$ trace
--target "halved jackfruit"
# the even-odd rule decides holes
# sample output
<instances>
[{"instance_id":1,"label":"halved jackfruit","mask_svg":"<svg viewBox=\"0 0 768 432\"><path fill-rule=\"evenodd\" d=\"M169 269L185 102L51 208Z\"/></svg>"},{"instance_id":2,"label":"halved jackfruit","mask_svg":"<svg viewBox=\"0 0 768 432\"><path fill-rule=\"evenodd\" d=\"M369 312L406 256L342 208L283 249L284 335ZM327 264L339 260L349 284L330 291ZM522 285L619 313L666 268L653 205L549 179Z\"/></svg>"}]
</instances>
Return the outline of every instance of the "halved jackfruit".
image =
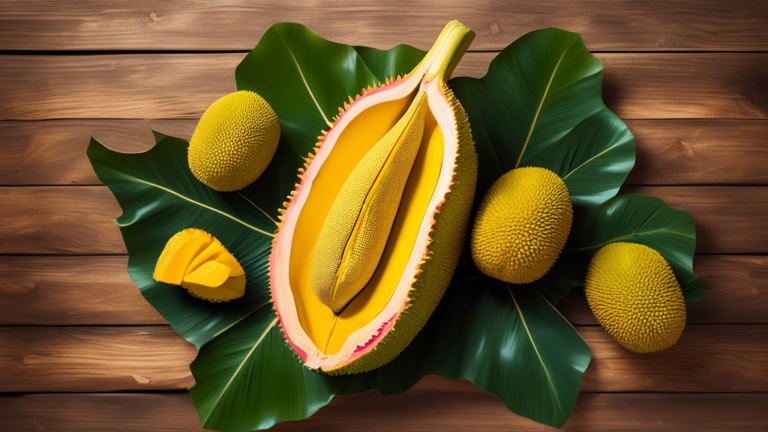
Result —
<instances>
[{"instance_id":1,"label":"halved jackfruit","mask_svg":"<svg viewBox=\"0 0 768 432\"><path fill-rule=\"evenodd\" d=\"M407 76L388 81L382 86L364 89L362 95L344 105L330 130L324 131L314 155L310 154L306 167L299 172L300 181L282 213L280 227L274 241L270 262L271 292L285 338L307 367L330 374L357 373L374 369L393 359L407 346L429 318L447 288L463 247L476 184L477 160L466 114L446 83L475 34L457 21L449 23L425 58Z\"/></svg>"},{"instance_id":2,"label":"halved jackfruit","mask_svg":"<svg viewBox=\"0 0 768 432\"><path fill-rule=\"evenodd\" d=\"M192 296L212 302L224 302L244 296L246 280L244 270L230 252L222 245L220 241L210 234L198 229L190 228L182 231L173 236L167 243L157 262L153 277L155 281L181 286L186 289Z\"/></svg>"}]
</instances>

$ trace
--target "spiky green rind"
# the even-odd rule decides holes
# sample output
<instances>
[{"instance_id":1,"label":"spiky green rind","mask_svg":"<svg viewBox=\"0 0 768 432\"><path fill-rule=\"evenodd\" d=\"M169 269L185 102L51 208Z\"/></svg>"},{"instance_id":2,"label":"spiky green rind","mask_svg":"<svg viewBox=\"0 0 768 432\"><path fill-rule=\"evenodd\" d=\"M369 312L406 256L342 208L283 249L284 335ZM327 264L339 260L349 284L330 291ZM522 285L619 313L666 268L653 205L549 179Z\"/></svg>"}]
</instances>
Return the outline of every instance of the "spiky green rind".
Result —
<instances>
[{"instance_id":1,"label":"spiky green rind","mask_svg":"<svg viewBox=\"0 0 768 432\"><path fill-rule=\"evenodd\" d=\"M225 96L214 102L205 112L201 118L190 141L188 153L189 166L194 176L204 184L219 192L229 192L242 189L255 181L266 169L275 153L280 137L280 125L273 109L260 95L249 91L238 91Z\"/></svg>"}]
</instances>

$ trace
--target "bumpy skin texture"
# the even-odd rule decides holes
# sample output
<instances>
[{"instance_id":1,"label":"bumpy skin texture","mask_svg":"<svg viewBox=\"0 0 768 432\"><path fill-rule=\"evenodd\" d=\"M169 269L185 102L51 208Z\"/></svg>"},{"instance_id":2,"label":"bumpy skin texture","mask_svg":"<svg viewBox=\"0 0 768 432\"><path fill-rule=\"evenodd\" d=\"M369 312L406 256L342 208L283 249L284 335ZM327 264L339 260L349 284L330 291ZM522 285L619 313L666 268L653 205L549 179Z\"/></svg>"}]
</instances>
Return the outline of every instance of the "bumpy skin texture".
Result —
<instances>
[{"instance_id":1,"label":"bumpy skin texture","mask_svg":"<svg viewBox=\"0 0 768 432\"><path fill-rule=\"evenodd\" d=\"M280 126L276 114L265 100L255 93L247 91L239 91L223 97L212 104L205 112L200 120L190 141L188 157L190 169L198 180L217 191L226 192L242 189L256 180L268 166L276 150L280 135Z\"/></svg>"},{"instance_id":2,"label":"bumpy skin texture","mask_svg":"<svg viewBox=\"0 0 768 432\"><path fill-rule=\"evenodd\" d=\"M458 150L454 170L452 187L435 217L430 236L431 242L426 251L419 271L412 286L407 307L399 316L394 326L371 352L344 367L328 372L329 376L367 372L382 366L397 357L409 344L426 323L445 293L455 270L464 247L477 180L477 160L469 122L465 111L448 86L443 84L444 102L451 107L456 119L456 135L458 139Z\"/></svg>"},{"instance_id":3,"label":"bumpy skin texture","mask_svg":"<svg viewBox=\"0 0 768 432\"><path fill-rule=\"evenodd\" d=\"M568 190L563 181L553 171L536 167L526 167L510 171L496 181L484 196L475 219L471 241L471 252L474 263L484 274L509 283L528 283L538 280L551 268L565 245L572 224L573 212Z\"/></svg>"},{"instance_id":4,"label":"bumpy skin texture","mask_svg":"<svg viewBox=\"0 0 768 432\"><path fill-rule=\"evenodd\" d=\"M319 235L314 251L311 272L312 288L319 300L335 312L339 312L364 288L375 272L388 240L388 236L398 211L399 203L418 152L423 134L426 103L422 95L398 122L360 161L342 187L333 203Z\"/></svg>"},{"instance_id":5,"label":"bumpy skin texture","mask_svg":"<svg viewBox=\"0 0 768 432\"><path fill-rule=\"evenodd\" d=\"M610 244L599 250L591 260L586 278L585 293L591 309L601 325L618 343L634 352L645 353L663 350L675 344L681 335L685 326L686 312L682 290L669 264L658 252L646 245L619 242Z\"/></svg>"}]
</instances>

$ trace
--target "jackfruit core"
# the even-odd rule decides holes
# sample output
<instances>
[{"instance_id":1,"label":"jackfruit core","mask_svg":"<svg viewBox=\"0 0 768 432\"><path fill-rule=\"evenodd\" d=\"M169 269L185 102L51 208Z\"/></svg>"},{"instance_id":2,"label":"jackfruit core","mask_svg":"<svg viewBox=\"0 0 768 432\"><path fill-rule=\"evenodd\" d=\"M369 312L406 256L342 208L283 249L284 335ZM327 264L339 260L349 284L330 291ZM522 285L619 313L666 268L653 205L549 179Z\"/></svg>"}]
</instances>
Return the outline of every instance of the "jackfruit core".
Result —
<instances>
[{"instance_id":1,"label":"jackfruit core","mask_svg":"<svg viewBox=\"0 0 768 432\"><path fill-rule=\"evenodd\" d=\"M314 181L312 189L297 221L292 242L289 275L291 288L301 326L317 347L327 355L338 353L350 335L372 321L387 305L404 274L421 226L432 221L425 219L428 205L436 188L442 167L444 152L444 137L442 131L430 110L426 110L423 134L418 152L403 192L391 231L383 230L383 236L388 235L384 251L373 275L361 291L337 314L319 299L313 290L310 274L315 246L326 218L337 195L357 164L393 127L404 115L416 96L416 91L407 97L380 103L360 113L349 123L335 142L334 147Z\"/></svg>"}]
</instances>

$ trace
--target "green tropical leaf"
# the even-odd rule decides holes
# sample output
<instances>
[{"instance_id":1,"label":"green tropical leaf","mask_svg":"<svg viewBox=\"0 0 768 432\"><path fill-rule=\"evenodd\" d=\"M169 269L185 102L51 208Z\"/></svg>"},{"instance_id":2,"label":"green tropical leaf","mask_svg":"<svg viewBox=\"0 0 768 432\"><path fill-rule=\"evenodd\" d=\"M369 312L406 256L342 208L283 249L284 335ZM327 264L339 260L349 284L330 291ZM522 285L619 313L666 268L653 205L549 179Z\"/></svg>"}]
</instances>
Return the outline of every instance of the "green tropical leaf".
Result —
<instances>
[{"instance_id":1,"label":"green tropical leaf","mask_svg":"<svg viewBox=\"0 0 768 432\"><path fill-rule=\"evenodd\" d=\"M504 49L491 63L487 75L480 79L456 78L450 84L467 112L475 139L480 168L476 201L480 200L491 185L503 174L518 167L535 166L550 169L562 178L568 188L576 214L615 196L635 162L635 140L625 124L603 104L601 93L602 83L602 64L587 50L579 34L551 28L528 33ZM582 283L580 275L589 263L580 257L562 257L548 274L534 285L551 301L556 304ZM572 233L581 228L574 223Z\"/></svg>"},{"instance_id":2,"label":"green tropical leaf","mask_svg":"<svg viewBox=\"0 0 768 432\"><path fill-rule=\"evenodd\" d=\"M695 225L692 216L686 211L673 209L659 198L635 194L619 195L597 207L586 209L573 223L580 228L573 231L563 253L571 259L584 262L605 245L615 242L627 242L643 244L656 250L667 260L681 285L686 304L706 299L707 296L698 277L693 273L692 265L696 239ZM582 281L586 267L582 267Z\"/></svg>"},{"instance_id":3,"label":"green tropical leaf","mask_svg":"<svg viewBox=\"0 0 768 432\"><path fill-rule=\"evenodd\" d=\"M120 227L129 255L128 272L145 297L168 321L181 336L199 347L215 335L251 313L270 304L266 264L276 225L271 219L239 195L218 193L199 182L190 172L187 161L187 141L156 134L157 144L147 152L136 154L122 154L111 151L92 138L87 153L100 180L108 186L119 202L124 213L114 221ZM203 229L218 238L236 257L246 272L248 281L245 296L238 300L235 307L227 303L213 304L193 298L183 289L154 281L152 276L156 262L166 243L172 236L186 228Z\"/></svg>"},{"instance_id":4,"label":"green tropical leaf","mask_svg":"<svg viewBox=\"0 0 768 432\"><path fill-rule=\"evenodd\" d=\"M204 347L190 366L196 381L190 392L204 427L228 431L245 431L268 428L278 422L306 418L325 405L338 393L344 381L317 374L302 366L280 332L278 320L270 305L257 311L227 332L225 337L216 338Z\"/></svg>"},{"instance_id":5,"label":"green tropical leaf","mask_svg":"<svg viewBox=\"0 0 768 432\"><path fill-rule=\"evenodd\" d=\"M591 354L583 340L553 306L579 279L568 275L583 272L585 251L573 254L574 266L563 265L556 277L525 286L509 286L479 274L466 253L450 287L431 319L406 350L391 363L373 372L351 376L329 377L306 370L282 338L271 307L266 266L279 207L294 188L299 168L342 103L365 87L411 70L425 53L404 45L386 51L329 43L299 24L277 24L271 28L236 70L237 88L256 91L270 103L281 121L282 139L270 166L255 184L238 193L217 193L199 183L187 168L186 141L157 134L157 145L146 153L131 155L114 153L92 139L88 154L99 177L114 193L125 213L118 219L129 253L129 273L147 299L184 338L198 345L199 354L190 367L197 383L190 391L204 427L232 431L266 428L278 422L308 417L338 394L377 389L386 395L405 391L429 373L469 381L498 395L509 409L540 422L561 428L570 414ZM451 82L469 114L480 155L481 172L479 198L497 177L515 166L545 166L565 178L575 205L589 207L613 196L634 162L634 140L621 121L603 106L600 98L601 66L585 49L577 35L551 29L524 36L496 58L487 76L479 81L461 77ZM245 297L219 305L192 298L182 289L152 281L154 265L167 239L189 226L204 229L219 238L245 268L248 281ZM528 125L523 134L514 124L503 125L508 115Z\"/></svg>"},{"instance_id":6,"label":"green tropical leaf","mask_svg":"<svg viewBox=\"0 0 768 432\"><path fill-rule=\"evenodd\" d=\"M615 195L635 162L635 140L622 121L604 106L601 94L603 66L587 49L578 34L551 28L528 33L504 49L491 63L487 74L481 79L455 78L450 84L466 111L471 124L479 160L477 199L481 199L487 190L500 176L517 167L536 166L550 169L564 179L574 205L599 204Z\"/></svg>"},{"instance_id":7,"label":"green tropical leaf","mask_svg":"<svg viewBox=\"0 0 768 432\"><path fill-rule=\"evenodd\" d=\"M390 364L367 376L355 377L385 394L397 393L405 390L403 382L410 386L424 375L438 375L454 379L468 379L481 389L495 393L510 410L533 420L559 428L563 426L571 414L580 388L582 376L591 360L590 348L577 332L545 297L534 286L512 286L469 270L458 276L427 325L403 353ZM464 268L470 268L469 258L465 257ZM356 391L364 389L366 385L352 388Z\"/></svg>"}]
</instances>

